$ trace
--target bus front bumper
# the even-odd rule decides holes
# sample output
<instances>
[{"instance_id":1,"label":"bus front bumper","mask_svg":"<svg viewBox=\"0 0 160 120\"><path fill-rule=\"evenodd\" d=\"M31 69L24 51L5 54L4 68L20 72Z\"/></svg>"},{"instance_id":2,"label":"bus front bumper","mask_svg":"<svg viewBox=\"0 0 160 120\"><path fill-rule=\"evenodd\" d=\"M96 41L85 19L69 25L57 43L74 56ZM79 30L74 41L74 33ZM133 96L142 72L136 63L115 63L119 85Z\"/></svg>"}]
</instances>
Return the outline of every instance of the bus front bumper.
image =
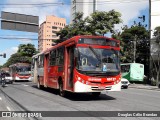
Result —
<instances>
[{"instance_id":1,"label":"bus front bumper","mask_svg":"<svg viewBox=\"0 0 160 120\"><path fill-rule=\"evenodd\" d=\"M80 92L78 93L87 92L95 92L110 91L121 91L121 82L118 83L114 85L104 86L106 87L96 86L92 85L91 87L91 85L87 85L82 83L78 81L74 84L74 92L78 92L76 93Z\"/></svg>"}]
</instances>

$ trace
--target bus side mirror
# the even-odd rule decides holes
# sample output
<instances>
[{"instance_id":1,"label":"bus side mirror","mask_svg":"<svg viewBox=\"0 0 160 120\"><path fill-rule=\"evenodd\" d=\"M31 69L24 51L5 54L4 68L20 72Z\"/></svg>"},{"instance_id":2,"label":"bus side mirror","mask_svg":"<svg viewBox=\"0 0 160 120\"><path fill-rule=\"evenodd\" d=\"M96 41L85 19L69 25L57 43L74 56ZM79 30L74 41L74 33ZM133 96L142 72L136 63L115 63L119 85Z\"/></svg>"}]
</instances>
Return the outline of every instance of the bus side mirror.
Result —
<instances>
[{"instance_id":1,"label":"bus side mirror","mask_svg":"<svg viewBox=\"0 0 160 120\"><path fill-rule=\"evenodd\" d=\"M78 57L78 49L76 47L74 51L74 56L77 57Z\"/></svg>"}]
</instances>

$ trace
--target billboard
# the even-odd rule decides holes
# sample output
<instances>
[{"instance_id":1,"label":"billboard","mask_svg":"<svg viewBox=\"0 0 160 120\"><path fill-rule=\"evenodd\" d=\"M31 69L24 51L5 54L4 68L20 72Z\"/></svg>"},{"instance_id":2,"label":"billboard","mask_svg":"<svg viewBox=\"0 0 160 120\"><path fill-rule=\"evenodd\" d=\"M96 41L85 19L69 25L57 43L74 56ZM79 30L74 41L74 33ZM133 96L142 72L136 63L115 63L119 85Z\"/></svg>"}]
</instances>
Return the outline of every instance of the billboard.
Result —
<instances>
[{"instance_id":1,"label":"billboard","mask_svg":"<svg viewBox=\"0 0 160 120\"><path fill-rule=\"evenodd\" d=\"M22 14L13 13L7 12L3 12L2 10L1 15L1 19L2 17L1 24L1 29L11 30L24 31L30 32L34 32L38 33L39 22L39 18L38 16L34 16Z\"/></svg>"}]
</instances>

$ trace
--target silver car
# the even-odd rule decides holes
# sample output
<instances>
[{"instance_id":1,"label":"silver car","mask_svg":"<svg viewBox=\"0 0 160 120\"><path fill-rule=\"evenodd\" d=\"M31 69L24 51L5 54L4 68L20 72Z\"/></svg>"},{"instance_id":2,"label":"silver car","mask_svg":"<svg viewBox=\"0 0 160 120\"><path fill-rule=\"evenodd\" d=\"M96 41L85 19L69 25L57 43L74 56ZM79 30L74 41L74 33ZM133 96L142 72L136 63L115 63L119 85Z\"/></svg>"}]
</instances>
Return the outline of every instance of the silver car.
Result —
<instances>
[{"instance_id":1,"label":"silver car","mask_svg":"<svg viewBox=\"0 0 160 120\"><path fill-rule=\"evenodd\" d=\"M123 78L121 78L121 88L123 88L127 89L130 84L130 83L127 79Z\"/></svg>"}]
</instances>

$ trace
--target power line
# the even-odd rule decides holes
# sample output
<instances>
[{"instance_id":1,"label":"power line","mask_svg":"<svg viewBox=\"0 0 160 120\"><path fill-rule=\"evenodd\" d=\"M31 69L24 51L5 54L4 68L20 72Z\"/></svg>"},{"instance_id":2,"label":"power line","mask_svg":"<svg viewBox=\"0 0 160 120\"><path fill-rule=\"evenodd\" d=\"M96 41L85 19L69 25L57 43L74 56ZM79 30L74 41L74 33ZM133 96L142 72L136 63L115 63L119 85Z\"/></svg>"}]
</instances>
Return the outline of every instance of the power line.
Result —
<instances>
[{"instance_id":1,"label":"power line","mask_svg":"<svg viewBox=\"0 0 160 120\"><path fill-rule=\"evenodd\" d=\"M30 38L26 38L14 37L16 38L12 37L0 37L0 39L13 40L20 40L24 41L33 40L31 41L37 40L35 41L42 40L57 40L55 39L40 39Z\"/></svg>"},{"instance_id":2,"label":"power line","mask_svg":"<svg viewBox=\"0 0 160 120\"><path fill-rule=\"evenodd\" d=\"M10 37L15 36L21 36L19 37L24 36L35 36L36 37L38 35L10 35L4 34L6 35L0 35L0 37L5 37L12 36Z\"/></svg>"},{"instance_id":3,"label":"power line","mask_svg":"<svg viewBox=\"0 0 160 120\"><path fill-rule=\"evenodd\" d=\"M16 3L4 4L0 4L1 5L9 5L10 7L10 5L14 6L17 5L15 6L19 5L23 6L34 5L38 6L43 5L58 5L63 4L61 5L65 4L61 2L62 3L37 3L27 4L29 3L17 4L18 3L14 4Z\"/></svg>"},{"instance_id":4,"label":"power line","mask_svg":"<svg viewBox=\"0 0 160 120\"><path fill-rule=\"evenodd\" d=\"M73 4L74 6L75 3L78 4L94 4L94 2L81 2L69 3L58 2L56 3L35 3L27 4L29 3L17 4L13 3L7 4L0 4L0 6L12 6L10 7L15 6L23 6L24 8L24 6L28 8L33 7L46 7L51 6L66 5L72 5ZM141 2L145 2L148 0L124 0L118 1L107 0L103 1L100 1L95 4L99 4L98 5L107 3L108 4L113 4L126 3ZM152 1L156 1L158 0L154 0Z\"/></svg>"}]
</instances>

